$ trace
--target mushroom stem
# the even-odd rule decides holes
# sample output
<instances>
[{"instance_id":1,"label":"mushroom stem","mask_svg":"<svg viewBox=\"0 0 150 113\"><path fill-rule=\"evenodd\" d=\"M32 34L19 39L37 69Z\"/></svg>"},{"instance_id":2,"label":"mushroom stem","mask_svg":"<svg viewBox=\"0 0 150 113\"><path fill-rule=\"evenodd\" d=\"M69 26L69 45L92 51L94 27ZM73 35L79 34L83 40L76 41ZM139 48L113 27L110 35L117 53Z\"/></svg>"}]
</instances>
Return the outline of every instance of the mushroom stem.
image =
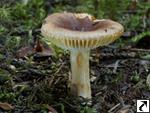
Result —
<instances>
[{"instance_id":1,"label":"mushroom stem","mask_svg":"<svg viewBox=\"0 0 150 113\"><path fill-rule=\"evenodd\" d=\"M78 96L82 96L82 97L90 99L91 97L91 89L90 85L89 70L89 56L90 50L88 49L72 49L71 52L71 68L72 72L71 81L71 90L72 94Z\"/></svg>"}]
</instances>

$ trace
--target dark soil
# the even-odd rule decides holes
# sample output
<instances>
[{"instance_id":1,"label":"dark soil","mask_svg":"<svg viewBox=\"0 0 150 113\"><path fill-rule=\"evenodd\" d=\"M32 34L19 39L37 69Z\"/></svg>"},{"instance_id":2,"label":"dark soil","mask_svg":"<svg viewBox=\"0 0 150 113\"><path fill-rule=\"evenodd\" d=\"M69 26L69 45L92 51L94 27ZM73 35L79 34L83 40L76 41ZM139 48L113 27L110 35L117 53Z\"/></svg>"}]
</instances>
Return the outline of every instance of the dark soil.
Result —
<instances>
[{"instance_id":1,"label":"dark soil","mask_svg":"<svg viewBox=\"0 0 150 113\"><path fill-rule=\"evenodd\" d=\"M148 52L138 51L132 51L132 48L127 50L125 49L115 48L111 47L107 47L99 48L95 51L96 50L92 50L91 54L90 63L90 69L92 89L92 105L88 105L88 101L81 98L76 98L70 95L68 85L68 81L70 73L70 68L69 57L68 53L60 53L58 57L54 56L53 55L40 60L40 57L28 57L25 59L20 58L18 59L12 56L8 56L2 60L0 65L1 71L0 82L1 86L0 87L2 95L0 95L0 101L5 102L11 103L15 108L11 111L14 113L25 113L29 112L38 113L42 113L44 108L47 112L49 108L44 106L47 104L55 109L60 113L64 110L67 113L78 113L87 106L90 108L94 108L97 112L104 113L119 113L119 110L128 110L129 113L134 113L136 109L136 99L150 99L150 92L148 87L146 84L146 79L149 73L150 67L150 61L141 57L140 55L148 54ZM1 47L1 51L5 51L5 49ZM3 112L2 108L0 112Z\"/></svg>"}]
</instances>

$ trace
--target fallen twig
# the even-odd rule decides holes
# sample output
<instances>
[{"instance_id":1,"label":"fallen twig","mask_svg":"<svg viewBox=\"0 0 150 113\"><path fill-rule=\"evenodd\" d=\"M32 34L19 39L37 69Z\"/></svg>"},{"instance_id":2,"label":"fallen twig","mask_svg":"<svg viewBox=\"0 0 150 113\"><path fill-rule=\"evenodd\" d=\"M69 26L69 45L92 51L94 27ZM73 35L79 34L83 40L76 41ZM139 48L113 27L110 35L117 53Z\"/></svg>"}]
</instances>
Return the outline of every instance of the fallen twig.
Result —
<instances>
[{"instance_id":1,"label":"fallen twig","mask_svg":"<svg viewBox=\"0 0 150 113\"><path fill-rule=\"evenodd\" d=\"M150 49L146 49L136 48L122 48L124 49L120 49L123 50L129 51L140 52L150 52Z\"/></svg>"},{"instance_id":2,"label":"fallen twig","mask_svg":"<svg viewBox=\"0 0 150 113\"><path fill-rule=\"evenodd\" d=\"M108 109L108 113L114 113L112 112L120 106L122 105L119 103L117 104L109 110Z\"/></svg>"}]
</instances>

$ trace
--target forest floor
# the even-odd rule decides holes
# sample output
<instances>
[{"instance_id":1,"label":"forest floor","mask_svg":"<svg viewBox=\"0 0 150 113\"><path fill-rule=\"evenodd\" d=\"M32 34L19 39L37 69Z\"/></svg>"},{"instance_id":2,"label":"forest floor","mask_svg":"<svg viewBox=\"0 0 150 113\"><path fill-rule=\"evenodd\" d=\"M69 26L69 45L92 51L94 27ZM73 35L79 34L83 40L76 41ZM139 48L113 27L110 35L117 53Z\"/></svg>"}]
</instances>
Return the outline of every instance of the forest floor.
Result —
<instances>
[{"instance_id":1,"label":"forest floor","mask_svg":"<svg viewBox=\"0 0 150 113\"><path fill-rule=\"evenodd\" d=\"M59 53L57 57L53 55L47 56L37 56L37 54L32 55L23 59L22 58L18 58L2 47L0 49L1 54L7 55L6 58L1 59L0 68L0 88L1 92L0 97L1 102L6 102L0 110L2 113L7 109L14 113L46 113L46 111L52 111L52 113L92 113L96 112L105 113L134 113L136 109L136 99L150 99L150 91L148 86L146 82L150 69L150 61L147 55L149 55L150 53L149 49L134 48L130 47L124 48L117 48L114 46L110 46L106 47L100 48L91 51L90 64L91 85L92 89L92 105L89 106L87 101L81 98L77 98L73 97L69 94L68 84L68 80L70 73L70 69L69 52L64 52Z\"/></svg>"}]
</instances>

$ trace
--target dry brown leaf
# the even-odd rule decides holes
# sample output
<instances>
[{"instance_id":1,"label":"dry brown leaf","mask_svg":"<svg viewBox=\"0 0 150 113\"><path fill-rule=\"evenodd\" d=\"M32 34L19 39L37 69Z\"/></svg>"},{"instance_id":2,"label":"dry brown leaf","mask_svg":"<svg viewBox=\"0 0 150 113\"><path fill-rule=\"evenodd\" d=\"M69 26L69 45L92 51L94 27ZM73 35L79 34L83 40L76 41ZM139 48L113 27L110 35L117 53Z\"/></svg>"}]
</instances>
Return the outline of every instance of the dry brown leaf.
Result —
<instances>
[{"instance_id":1,"label":"dry brown leaf","mask_svg":"<svg viewBox=\"0 0 150 113\"><path fill-rule=\"evenodd\" d=\"M43 48L43 51L41 52L36 52L38 55L43 56L51 56L52 54L52 53L51 49L47 48Z\"/></svg>"},{"instance_id":2,"label":"dry brown leaf","mask_svg":"<svg viewBox=\"0 0 150 113\"><path fill-rule=\"evenodd\" d=\"M11 105L7 103L4 103L0 102L0 108L1 108L5 110L10 110L14 109L14 106Z\"/></svg>"},{"instance_id":3,"label":"dry brown leaf","mask_svg":"<svg viewBox=\"0 0 150 113\"><path fill-rule=\"evenodd\" d=\"M26 47L22 47L17 53L17 57L20 58L22 58L29 55L33 54L34 52L33 48L30 46L24 46Z\"/></svg>"},{"instance_id":4,"label":"dry brown leaf","mask_svg":"<svg viewBox=\"0 0 150 113\"><path fill-rule=\"evenodd\" d=\"M42 42L39 40L38 39L34 48L35 53L40 55L43 56L51 56L53 52L52 51L52 50L46 43Z\"/></svg>"},{"instance_id":5,"label":"dry brown leaf","mask_svg":"<svg viewBox=\"0 0 150 113\"><path fill-rule=\"evenodd\" d=\"M36 42L34 49L36 52L42 52L44 47L43 45L39 40L39 38Z\"/></svg>"},{"instance_id":6,"label":"dry brown leaf","mask_svg":"<svg viewBox=\"0 0 150 113\"><path fill-rule=\"evenodd\" d=\"M53 54L51 53L53 53L51 48L47 47L49 46L47 45L46 44L41 42L42 41L37 40L35 43L35 45L33 48L31 45L27 45L27 46L21 48L17 53L17 57L19 58L23 58L30 55L35 54L39 54L41 56L49 56Z\"/></svg>"}]
</instances>

